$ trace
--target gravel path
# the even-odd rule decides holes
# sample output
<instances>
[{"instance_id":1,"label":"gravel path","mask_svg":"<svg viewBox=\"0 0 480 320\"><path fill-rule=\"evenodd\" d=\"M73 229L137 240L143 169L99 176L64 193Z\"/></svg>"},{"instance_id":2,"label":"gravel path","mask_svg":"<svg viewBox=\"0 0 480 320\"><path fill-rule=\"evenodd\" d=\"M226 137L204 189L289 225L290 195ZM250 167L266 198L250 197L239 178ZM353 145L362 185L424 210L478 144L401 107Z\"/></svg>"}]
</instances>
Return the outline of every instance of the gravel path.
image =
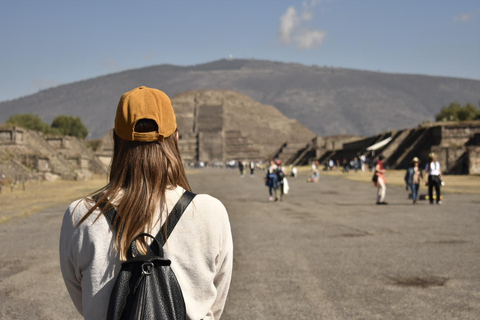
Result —
<instances>
[{"instance_id":1,"label":"gravel path","mask_svg":"<svg viewBox=\"0 0 480 320\"><path fill-rule=\"evenodd\" d=\"M443 206L430 206L424 201L413 207L403 188L389 187L387 191L388 206L375 206L375 188L370 184L349 181L338 177L322 177L318 184L305 183L306 176L290 181L291 190L283 202L269 202L262 174L240 178L237 170L207 170L189 175L194 191L213 195L224 203L230 215L235 249L232 285L223 319L480 319L480 200L478 195L446 194ZM57 249L60 224L66 205L48 209L25 219L16 219L0 225L0 319L80 319L69 299L60 274Z\"/></svg>"}]
</instances>

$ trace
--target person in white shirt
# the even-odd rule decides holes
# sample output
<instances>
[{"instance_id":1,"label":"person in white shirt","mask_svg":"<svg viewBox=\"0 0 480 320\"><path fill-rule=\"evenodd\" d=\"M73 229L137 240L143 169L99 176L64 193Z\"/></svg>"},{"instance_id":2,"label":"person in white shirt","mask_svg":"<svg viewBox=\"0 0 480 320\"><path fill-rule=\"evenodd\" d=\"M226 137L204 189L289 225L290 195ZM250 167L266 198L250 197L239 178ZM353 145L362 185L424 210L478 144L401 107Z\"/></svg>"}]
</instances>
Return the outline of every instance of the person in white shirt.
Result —
<instances>
[{"instance_id":1,"label":"person in white shirt","mask_svg":"<svg viewBox=\"0 0 480 320\"><path fill-rule=\"evenodd\" d=\"M429 155L429 161L426 165L425 170L428 176L428 184L429 200L430 204L434 204L433 194L433 190L435 187L436 201L437 204L441 204L441 186L443 178L441 168L440 162L436 158L436 154L432 152Z\"/></svg>"},{"instance_id":2,"label":"person in white shirt","mask_svg":"<svg viewBox=\"0 0 480 320\"><path fill-rule=\"evenodd\" d=\"M67 289L76 308L83 317L90 320L106 319L111 292L130 245L137 235L145 232L156 235L168 216L170 211L185 191L190 189L178 147L178 134L175 115L170 100L166 94L156 89L139 87L122 95L117 110L113 135L114 149L108 184L91 196L73 202L65 213L61 229L59 254L61 270ZM226 209L220 201L206 194L198 194L185 211L163 248L165 257L171 261L171 267L182 290L188 319L219 319L222 315L230 284L233 260L233 244L231 230ZM112 206L117 212L114 232L104 214ZM137 240L142 247L148 245L142 237Z\"/></svg>"},{"instance_id":3,"label":"person in white shirt","mask_svg":"<svg viewBox=\"0 0 480 320\"><path fill-rule=\"evenodd\" d=\"M291 176L294 178L296 178L298 174L298 170L297 167L293 167L291 171Z\"/></svg>"},{"instance_id":4,"label":"person in white shirt","mask_svg":"<svg viewBox=\"0 0 480 320\"><path fill-rule=\"evenodd\" d=\"M360 156L361 168L362 172L365 172L366 162L366 158L365 154L363 154Z\"/></svg>"}]
</instances>

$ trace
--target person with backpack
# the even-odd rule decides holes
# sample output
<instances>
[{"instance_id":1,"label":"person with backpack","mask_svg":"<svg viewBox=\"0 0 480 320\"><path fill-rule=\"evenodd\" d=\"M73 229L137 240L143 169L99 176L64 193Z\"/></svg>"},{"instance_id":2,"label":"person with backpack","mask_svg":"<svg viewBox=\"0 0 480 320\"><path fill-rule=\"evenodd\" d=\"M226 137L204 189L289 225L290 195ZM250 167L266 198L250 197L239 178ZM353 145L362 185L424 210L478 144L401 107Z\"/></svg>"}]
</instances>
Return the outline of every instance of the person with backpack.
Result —
<instances>
[{"instance_id":1,"label":"person with backpack","mask_svg":"<svg viewBox=\"0 0 480 320\"><path fill-rule=\"evenodd\" d=\"M285 169L282 165L282 161L278 159L276 161L277 168L275 172L275 173L277 177L277 187L279 191L279 196L281 197L276 197L275 201L279 200L282 201L285 193L285 184L286 180L285 175Z\"/></svg>"},{"instance_id":2,"label":"person with backpack","mask_svg":"<svg viewBox=\"0 0 480 320\"><path fill-rule=\"evenodd\" d=\"M169 97L160 90L140 86L122 95L117 109L113 133L114 149L108 184L88 197L73 202L65 212L61 229L59 250L61 271L68 291L77 310L86 319L219 319L223 311L231 280L233 256L233 242L227 211L220 201L206 194L192 194L178 147L178 134L175 115Z\"/></svg>"},{"instance_id":3,"label":"person with backpack","mask_svg":"<svg viewBox=\"0 0 480 320\"><path fill-rule=\"evenodd\" d=\"M277 194L278 184L278 180L277 171L278 167L274 160L270 160L270 164L267 169L267 173L265 177L265 184L268 188L268 200L271 201L277 201L278 199Z\"/></svg>"},{"instance_id":4,"label":"person with backpack","mask_svg":"<svg viewBox=\"0 0 480 320\"><path fill-rule=\"evenodd\" d=\"M417 204L419 185L420 187L420 181L423 180L423 174L419 166L420 161L418 157L414 157L412 161L412 165L408 168L405 177L405 181L407 186L407 190L411 190L412 194L413 204Z\"/></svg>"}]
</instances>

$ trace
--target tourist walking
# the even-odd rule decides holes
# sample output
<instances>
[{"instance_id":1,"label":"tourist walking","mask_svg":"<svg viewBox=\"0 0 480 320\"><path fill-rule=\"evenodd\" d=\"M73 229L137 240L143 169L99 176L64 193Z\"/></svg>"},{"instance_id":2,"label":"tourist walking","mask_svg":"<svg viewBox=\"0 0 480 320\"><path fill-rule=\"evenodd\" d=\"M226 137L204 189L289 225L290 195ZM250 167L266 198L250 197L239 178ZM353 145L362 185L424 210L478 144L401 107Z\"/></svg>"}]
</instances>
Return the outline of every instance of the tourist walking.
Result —
<instances>
[{"instance_id":1,"label":"tourist walking","mask_svg":"<svg viewBox=\"0 0 480 320\"><path fill-rule=\"evenodd\" d=\"M191 190L179 151L176 119L170 100L166 94L156 89L140 87L122 95L117 110L113 134L114 148L108 184L90 196L73 202L66 211L61 229L59 254L61 270L67 289L76 308L85 319L106 319L111 292L123 262L132 255L130 248L136 245L134 252L138 251L142 253L159 247L151 245L142 235L145 231L155 237L162 225L168 229L172 224L172 231L168 239L168 244L163 247L164 257L171 261L171 267L181 288L187 319L219 319L223 311L231 279L233 256L232 236L228 216L225 208L220 201L206 194L193 195L186 192ZM191 204L183 206L184 211L177 224L169 220L168 227L164 224L175 204L183 204L190 194L194 197ZM112 224L108 223L112 210L115 217ZM150 274L153 263L145 269L146 274Z\"/></svg>"},{"instance_id":2,"label":"tourist walking","mask_svg":"<svg viewBox=\"0 0 480 320\"><path fill-rule=\"evenodd\" d=\"M254 175L255 167L255 163L254 161L250 161L249 165L250 171L250 176L253 177Z\"/></svg>"},{"instance_id":3,"label":"tourist walking","mask_svg":"<svg viewBox=\"0 0 480 320\"><path fill-rule=\"evenodd\" d=\"M343 173L349 173L350 167L348 160L345 158L343 158L342 166L343 170L342 169Z\"/></svg>"},{"instance_id":4,"label":"tourist walking","mask_svg":"<svg viewBox=\"0 0 480 320\"><path fill-rule=\"evenodd\" d=\"M285 193L284 184L286 182L285 173L285 169L282 165L282 164L281 160L277 160L276 163L277 167L276 171L277 179L277 188L279 192L279 200L282 201L283 201L283 197ZM277 200L278 198L274 199Z\"/></svg>"},{"instance_id":5,"label":"tourist walking","mask_svg":"<svg viewBox=\"0 0 480 320\"><path fill-rule=\"evenodd\" d=\"M377 188L377 200L376 204L379 205L386 205L385 199L386 193L386 177L385 179L386 170L384 165L384 161L385 157L382 155L380 155L375 167L375 171L374 175L376 176L376 180L375 184Z\"/></svg>"},{"instance_id":6,"label":"tourist walking","mask_svg":"<svg viewBox=\"0 0 480 320\"><path fill-rule=\"evenodd\" d=\"M331 171L334 169L335 163L333 159L329 159L328 164L330 172Z\"/></svg>"},{"instance_id":7,"label":"tourist walking","mask_svg":"<svg viewBox=\"0 0 480 320\"><path fill-rule=\"evenodd\" d=\"M442 204L441 193L441 188L443 177L440 162L436 158L436 154L432 152L429 155L429 161L426 165L425 171L428 176L428 188L429 200L430 204L434 204L433 189L435 189L436 201L437 204Z\"/></svg>"},{"instance_id":8,"label":"tourist walking","mask_svg":"<svg viewBox=\"0 0 480 320\"><path fill-rule=\"evenodd\" d=\"M375 163L373 158L370 157L368 158L367 159L368 168L370 172L374 171L375 167Z\"/></svg>"},{"instance_id":9,"label":"tourist walking","mask_svg":"<svg viewBox=\"0 0 480 320\"><path fill-rule=\"evenodd\" d=\"M358 158L358 157L355 156L353 162L353 167L355 172L357 172L360 168L360 162Z\"/></svg>"},{"instance_id":10,"label":"tourist walking","mask_svg":"<svg viewBox=\"0 0 480 320\"><path fill-rule=\"evenodd\" d=\"M414 157L411 163L411 165L407 170L405 177L405 181L407 186L407 192L409 189L412 193L413 205L417 204L418 194L420 184L421 183L419 182L424 180L422 171L419 166L419 162L420 162L418 157Z\"/></svg>"},{"instance_id":11,"label":"tourist walking","mask_svg":"<svg viewBox=\"0 0 480 320\"><path fill-rule=\"evenodd\" d=\"M239 166L240 176L243 177L244 177L244 165L243 161L239 161L238 166Z\"/></svg>"},{"instance_id":12,"label":"tourist walking","mask_svg":"<svg viewBox=\"0 0 480 320\"><path fill-rule=\"evenodd\" d=\"M273 158L270 162L269 166L267 169L267 171L265 179L265 184L268 188L269 192L269 201L276 201L278 200L277 195L278 182L278 178L276 173L278 168Z\"/></svg>"},{"instance_id":13,"label":"tourist walking","mask_svg":"<svg viewBox=\"0 0 480 320\"><path fill-rule=\"evenodd\" d=\"M360 156L361 168L362 172L365 172L366 162L367 160L365 154L363 154Z\"/></svg>"}]
</instances>

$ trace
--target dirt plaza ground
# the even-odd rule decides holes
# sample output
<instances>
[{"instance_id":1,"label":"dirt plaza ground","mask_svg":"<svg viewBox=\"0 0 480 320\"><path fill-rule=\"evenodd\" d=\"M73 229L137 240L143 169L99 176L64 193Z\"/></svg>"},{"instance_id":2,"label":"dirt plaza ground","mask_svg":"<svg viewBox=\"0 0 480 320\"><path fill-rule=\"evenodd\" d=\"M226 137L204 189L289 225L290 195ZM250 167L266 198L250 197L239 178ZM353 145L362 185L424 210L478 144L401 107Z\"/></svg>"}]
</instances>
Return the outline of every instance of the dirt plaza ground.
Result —
<instances>
[{"instance_id":1,"label":"dirt plaza ground","mask_svg":"<svg viewBox=\"0 0 480 320\"><path fill-rule=\"evenodd\" d=\"M441 206L428 204L424 201L413 207L403 186L388 185L387 196L388 206L375 206L375 188L369 183L345 179L337 175L321 175L319 183L307 183L308 170L302 171L298 179L289 179L291 190L282 202L269 202L262 171L253 176L240 177L237 170L217 169L191 172L188 176L196 193L208 193L220 199L225 205L229 213L234 240L234 269L231 287L223 319L480 319L480 195L476 193L447 193ZM20 195L0 208L0 239L2 246L0 253L0 319L80 319L69 298L62 280L58 263L58 241L61 219L73 193L64 199L40 200L38 209L12 218L12 201L19 201ZM77 191L88 192L88 182ZM91 189L97 188L102 183L92 182Z\"/></svg>"}]
</instances>

